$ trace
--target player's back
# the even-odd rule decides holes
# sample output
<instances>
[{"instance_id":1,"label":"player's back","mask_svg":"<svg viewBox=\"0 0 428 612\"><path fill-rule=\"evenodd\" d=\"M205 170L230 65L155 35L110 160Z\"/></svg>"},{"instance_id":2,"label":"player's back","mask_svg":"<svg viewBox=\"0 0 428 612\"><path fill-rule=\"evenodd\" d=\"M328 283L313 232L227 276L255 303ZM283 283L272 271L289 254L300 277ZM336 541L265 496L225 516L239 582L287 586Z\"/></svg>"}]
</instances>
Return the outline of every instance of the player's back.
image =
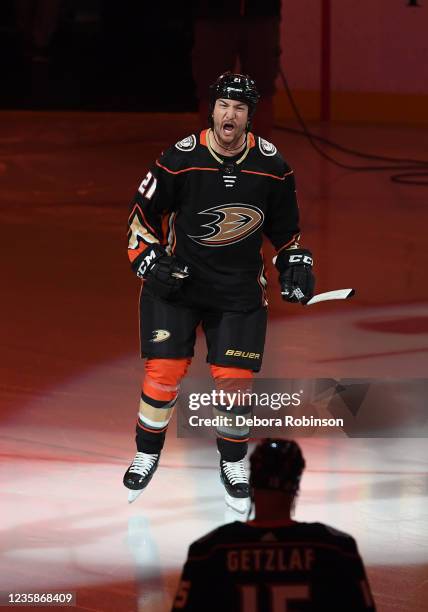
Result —
<instances>
[{"instance_id":1,"label":"player's back","mask_svg":"<svg viewBox=\"0 0 428 612\"><path fill-rule=\"evenodd\" d=\"M193 544L190 548L174 610L253 612L287 612L332 611L339 612L374 611L374 607L362 562L353 537L320 523L258 523L254 521L247 523L235 522L219 528Z\"/></svg>"}]
</instances>

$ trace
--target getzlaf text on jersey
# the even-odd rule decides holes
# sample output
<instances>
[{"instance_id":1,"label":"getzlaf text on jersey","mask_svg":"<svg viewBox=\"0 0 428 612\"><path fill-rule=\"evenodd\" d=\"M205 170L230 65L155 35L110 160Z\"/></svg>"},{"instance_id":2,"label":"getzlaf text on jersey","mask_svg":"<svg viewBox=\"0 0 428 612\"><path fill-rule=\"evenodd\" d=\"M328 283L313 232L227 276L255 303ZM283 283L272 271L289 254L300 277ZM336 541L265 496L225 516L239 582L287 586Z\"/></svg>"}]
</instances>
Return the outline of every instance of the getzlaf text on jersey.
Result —
<instances>
[{"instance_id":1,"label":"getzlaf text on jersey","mask_svg":"<svg viewBox=\"0 0 428 612\"><path fill-rule=\"evenodd\" d=\"M192 544L183 571L173 610L185 612L235 612L243 610L262 612L375 612L375 606L363 564L355 541L350 535L321 523L292 522L288 525L280 526L235 521L218 528Z\"/></svg>"},{"instance_id":2,"label":"getzlaf text on jersey","mask_svg":"<svg viewBox=\"0 0 428 612\"><path fill-rule=\"evenodd\" d=\"M159 242L190 267L190 278L182 286L178 300L188 305L231 311L247 311L266 305L265 280L262 247L263 232L278 251L291 246L299 239L299 219L293 172L272 144L251 133L247 134L247 150L234 158L220 158L211 152L207 138L208 129L197 134L187 137L170 148L159 158L143 180L132 203L129 221L129 240L128 251L132 266L136 271L144 256L143 251L153 243Z\"/></svg>"}]
</instances>

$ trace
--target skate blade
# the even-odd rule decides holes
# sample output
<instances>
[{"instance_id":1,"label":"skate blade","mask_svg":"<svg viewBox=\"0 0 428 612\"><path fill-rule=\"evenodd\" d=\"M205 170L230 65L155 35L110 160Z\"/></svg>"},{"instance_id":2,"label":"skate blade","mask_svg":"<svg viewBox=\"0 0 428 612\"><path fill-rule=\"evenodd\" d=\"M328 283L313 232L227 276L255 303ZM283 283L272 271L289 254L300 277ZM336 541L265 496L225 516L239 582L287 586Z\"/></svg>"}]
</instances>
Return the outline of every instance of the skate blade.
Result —
<instances>
[{"instance_id":1,"label":"skate blade","mask_svg":"<svg viewBox=\"0 0 428 612\"><path fill-rule=\"evenodd\" d=\"M243 514L249 511L250 505L250 498L235 498L231 496L227 493L225 493L225 501L227 505L232 509L239 513Z\"/></svg>"},{"instance_id":2,"label":"skate blade","mask_svg":"<svg viewBox=\"0 0 428 612\"><path fill-rule=\"evenodd\" d=\"M139 496L142 493L143 489L138 489L140 490L129 490L128 493L128 503L131 503L135 501Z\"/></svg>"}]
</instances>

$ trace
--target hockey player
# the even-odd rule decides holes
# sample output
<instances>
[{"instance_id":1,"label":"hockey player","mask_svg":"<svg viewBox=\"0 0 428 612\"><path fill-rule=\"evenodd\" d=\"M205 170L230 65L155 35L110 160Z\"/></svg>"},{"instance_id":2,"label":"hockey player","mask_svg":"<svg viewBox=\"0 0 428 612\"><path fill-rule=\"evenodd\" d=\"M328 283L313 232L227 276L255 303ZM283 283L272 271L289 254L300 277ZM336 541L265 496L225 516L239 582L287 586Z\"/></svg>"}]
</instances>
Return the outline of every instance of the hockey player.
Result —
<instances>
[{"instance_id":1,"label":"hockey player","mask_svg":"<svg viewBox=\"0 0 428 612\"><path fill-rule=\"evenodd\" d=\"M349 535L321 523L305 523L291 520L305 463L299 446L293 441L268 439L261 442L250 456L250 481L256 519L243 523L237 521L220 527L191 545L173 607L173 611L192 612L218 612L292 612L375 612L375 607L363 565L355 540Z\"/></svg>"},{"instance_id":2,"label":"hockey player","mask_svg":"<svg viewBox=\"0 0 428 612\"><path fill-rule=\"evenodd\" d=\"M261 367L266 329L266 286L262 250L263 233L271 240L277 251L276 261L283 299L304 304L313 295L314 283L311 252L299 247L299 221L293 172L272 144L251 133L251 123L259 97L254 81L246 75L224 73L210 88L209 128L185 138L164 152L143 179L132 203L129 219L128 252L132 268L143 283L140 299L140 328L141 354L146 361L136 429L137 454L123 477L131 502L146 487L157 468L167 429L178 394L180 382L185 375L194 352L196 326L202 323L208 346L207 360L213 377L218 384L231 379L250 380ZM227 431L218 430L217 445L220 456L220 472L229 502L249 499L248 477L243 462L247 451L248 431L232 427Z\"/></svg>"}]
</instances>

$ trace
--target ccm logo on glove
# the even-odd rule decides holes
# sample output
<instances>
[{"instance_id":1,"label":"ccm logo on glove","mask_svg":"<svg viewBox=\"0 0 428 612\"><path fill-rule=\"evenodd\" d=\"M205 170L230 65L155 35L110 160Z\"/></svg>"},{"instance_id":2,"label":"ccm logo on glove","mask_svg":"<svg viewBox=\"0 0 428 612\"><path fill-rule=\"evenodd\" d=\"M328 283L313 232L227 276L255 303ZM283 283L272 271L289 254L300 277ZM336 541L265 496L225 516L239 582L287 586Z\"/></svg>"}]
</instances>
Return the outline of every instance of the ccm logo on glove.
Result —
<instances>
[{"instance_id":1,"label":"ccm logo on glove","mask_svg":"<svg viewBox=\"0 0 428 612\"><path fill-rule=\"evenodd\" d=\"M155 248L151 248L148 253L144 257L141 263L138 268L137 272L137 276L141 278L145 278L151 266L156 260L160 255L156 252ZM165 253L162 254L165 255Z\"/></svg>"},{"instance_id":2,"label":"ccm logo on glove","mask_svg":"<svg viewBox=\"0 0 428 612\"><path fill-rule=\"evenodd\" d=\"M145 288L155 295L162 298L168 299L180 289L183 283L188 277L190 273L187 265L176 257L167 253L164 247L158 244L154 244L145 251L134 264L133 266L137 276L145 280Z\"/></svg>"},{"instance_id":3,"label":"ccm logo on glove","mask_svg":"<svg viewBox=\"0 0 428 612\"><path fill-rule=\"evenodd\" d=\"M275 265L279 272L279 281L281 289L281 296L287 302L306 304L314 294L315 280L312 270L313 262L312 253L306 249L298 249L282 250L274 260Z\"/></svg>"},{"instance_id":4,"label":"ccm logo on glove","mask_svg":"<svg viewBox=\"0 0 428 612\"><path fill-rule=\"evenodd\" d=\"M291 265L293 263L300 264L302 263L308 265L313 266L313 258L310 256L306 254L296 254L294 255L290 255L288 260Z\"/></svg>"}]
</instances>

